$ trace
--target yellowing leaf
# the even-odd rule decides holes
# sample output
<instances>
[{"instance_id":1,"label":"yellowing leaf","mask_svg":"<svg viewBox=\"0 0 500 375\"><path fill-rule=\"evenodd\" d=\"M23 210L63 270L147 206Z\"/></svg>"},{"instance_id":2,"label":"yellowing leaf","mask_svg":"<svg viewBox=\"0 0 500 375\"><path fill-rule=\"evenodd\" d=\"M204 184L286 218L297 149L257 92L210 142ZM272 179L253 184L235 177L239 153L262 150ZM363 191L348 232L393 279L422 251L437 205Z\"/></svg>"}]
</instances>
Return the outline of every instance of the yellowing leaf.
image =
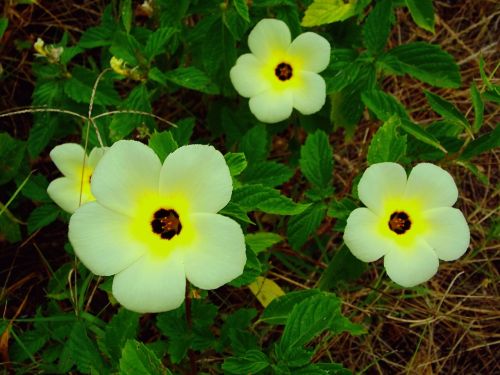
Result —
<instances>
[{"instance_id":1,"label":"yellowing leaf","mask_svg":"<svg viewBox=\"0 0 500 375\"><path fill-rule=\"evenodd\" d=\"M336 22L343 21L357 14L359 14L370 1L371 0L351 0L347 3L342 0L315 0L306 11L301 24L307 27L316 26Z\"/></svg>"},{"instance_id":2,"label":"yellowing leaf","mask_svg":"<svg viewBox=\"0 0 500 375\"><path fill-rule=\"evenodd\" d=\"M256 297L264 308L268 306L272 300L285 294L283 290L273 281L269 279L259 276L256 280L249 285L250 290Z\"/></svg>"}]
</instances>

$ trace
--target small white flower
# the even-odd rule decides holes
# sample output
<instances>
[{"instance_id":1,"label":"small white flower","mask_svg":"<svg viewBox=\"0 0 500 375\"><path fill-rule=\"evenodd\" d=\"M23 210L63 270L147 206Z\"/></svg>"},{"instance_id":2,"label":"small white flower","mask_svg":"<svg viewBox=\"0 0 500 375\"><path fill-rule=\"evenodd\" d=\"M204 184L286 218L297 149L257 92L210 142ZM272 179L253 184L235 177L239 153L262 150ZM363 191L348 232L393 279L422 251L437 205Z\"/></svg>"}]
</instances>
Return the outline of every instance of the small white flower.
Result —
<instances>
[{"instance_id":1,"label":"small white flower","mask_svg":"<svg viewBox=\"0 0 500 375\"><path fill-rule=\"evenodd\" d=\"M64 176L56 179L50 183L47 189L48 194L54 202L67 212L72 213L81 205L94 200L90 187L90 181L95 167L105 152L105 148L94 148L88 157L87 156L84 149L81 145L73 143L66 143L55 147L51 150L50 155L51 159Z\"/></svg>"},{"instance_id":2,"label":"small white flower","mask_svg":"<svg viewBox=\"0 0 500 375\"><path fill-rule=\"evenodd\" d=\"M185 297L186 278L194 285L202 289L215 289L242 274L246 260L244 236L240 226L230 218L217 214L230 200L232 192L232 182L229 169L222 154L211 146L201 145L184 146L169 154L163 164L153 150L140 142L132 141L119 141L112 145L94 171L91 188L96 200L80 207L70 219L69 228L69 239L78 257L94 274L106 276L114 275L112 290L114 297L128 309L139 312L159 312L174 309L181 305Z\"/></svg>"},{"instance_id":3,"label":"small white flower","mask_svg":"<svg viewBox=\"0 0 500 375\"><path fill-rule=\"evenodd\" d=\"M354 256L365 262L372 262L384 256L384 265L388 275L395 282L405 287L411 287L428 280L438 271L439 259L447 261L455 260L464 254L469 245L470 239L469 228L461 211L451 207L458 199L458 191L452 176L440 167L427 163L422 163L413 168L408 178L403 167L395 163L379 163L371 166L365 171L358 185L359 198L368 207L355 209L348 218L344 236L345 242Z\"/></svg>"},{"instance_id":4,"label":"small white flower","mask_svg":"<svg viewBox=\"0 0 500 375\"><path fill-rule=\"evenodd\" d=\"M328 66L330 57L330 44L326 39L313 32L307 32L300 35L292 42L289 28L283 21L272 19L262 19L249 34L248 41L249 48L252 53L240 56L230 72L231 81L240 95L250 98L249 104L251 112L262 122L273 123L287 119L295 107L300 113L308 115L319 111L325 103L326 93L326 87L324 79L318 74Z\"/></svg>"}]
</instances>

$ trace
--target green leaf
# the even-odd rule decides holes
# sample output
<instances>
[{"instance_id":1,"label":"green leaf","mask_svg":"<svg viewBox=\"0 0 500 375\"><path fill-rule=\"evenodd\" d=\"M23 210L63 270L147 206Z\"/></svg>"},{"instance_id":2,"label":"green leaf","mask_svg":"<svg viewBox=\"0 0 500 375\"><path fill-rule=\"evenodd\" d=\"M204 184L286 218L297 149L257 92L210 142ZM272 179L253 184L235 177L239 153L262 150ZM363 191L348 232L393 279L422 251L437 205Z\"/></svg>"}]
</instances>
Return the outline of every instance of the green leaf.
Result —
<instances>
[{"instance_id":1,"label":"green leaf","mask_svg":"<svg viewBox=\"0 0 500 375\"><path fill-rule=\"evenodd\" d=\"M249 219L247 215L247 211L242 208L237 204L233 202L229 202L220 212L219 210L219 214L232 217L233 218L242 222L250 224L254 224L252 220Z\"/></svg>"},{"instance_id":2,"label":"green leaf","mask_svg":"<svg viewBox=\"0 0 500 375\"><path fill-rule=\"evenodd\" d=\"M447 153L446 149L442 146L438 140L429 132L428 132L422 127L408 120L401 119L401 127L403 130L417 139L442 151L445 153Z\"/></svg>"},{"instance_id":3,"label":"green leaf","mask_svg":"<svg viewBox=\"0 0 500 375\"><path fill-rule=\"evenodd\" d=\"M406 135L399 135L397 131L401 121L396 117L392 117L377 130L371 141L368 151L367 158L368 164L372 164L384 162L398 162L404 157L406 153L407 139Z\"/></svg>"},{"instance_id":4,"label":"green leaf","mask_svg":"<svg viewBox=\"0 0 500 375\"><path fill-rule=\"evenodd\" d=\"M8 182L17 175L18 170L20 167L24 157L26 148L25 142L11 137L8 133L2 132L0 135L0 185L4 184Z\"/></svg>"},{"instance_id":5,"label":"green leaf","mask_svg":"<svg viewBox=\"0 0 500 375\"><path fill-rule=\"evenodd\" d=\"M442 116L443 118L464 128L472 135L472 131L468 122L464 115L451 103L439 96L428 91L424 91L426 97L432 109Z\"/></svg>"},{"instance_id":6,"label":"green leaf","mask_svg":"<svg viewBox=\"0 0 500 375\"><path fill-rule=\"evenodd\" d=\"M194 67L182 67L165 73L164 76L166 79L180 86L212 95L218 94L219 90L212 81L205 73L198 69Z\"/></svg>"},{"instance_id":7,"label":"green leaf","mask_svg":"<svg viewBox=\"0 0 500 375\"><path fill-rule=\"evenodd\" d=\"M480 182L487 186L489 185L489 180L487 176L479 170L479 168L471 162L462 160L457 160L456 163L457 164L462 166L469 170Z\"/></svg>"},{"instance_id":8,"label":"green leaf","mask_svg":"<svg viewBox=\"0 0 500 375\"><path fill-rule=\"evenodd\" d=\"M231 7L223 11L223 19L224 23L234 38L235 40L239 41L245 36L246 32L250 26L250 22L245 20L240 16L235 8Z\"/></svg>"},{"instance_id":9,"label":"green leaf","mask_svg":"<svg viewBox=\"0 0 500 375\"><path fill-rule=\"evenodd\" d=\"M122 307L106 326L104 333L99 343L99 348L114 362L118 363L122 354L122 351L127 340L135 338L137 334L140 315Z\"/></svg>"},{"instance_id":10,"label":"green leaf","mask_svg":"<svg viewBox=\"0 0 500 375\"><path fill-rule=\"evenodd\" d=\"M146 58L150 61L156 56L161 54L165 52L166 50L165 46L175 34L178 30L174 28L170 27L163 27L158 29L150 35L148 39L144 50L144 54Z\"/></svg>"},{"instance_id":11,"label":"green leaf","mask_svg":"<svg viewBox=\"0 0 500 375\"><path fill-rule=\"evenodd\" d=\"M6 215L2 214L0 217L0 236L6 239L10 243L14 243L20 241L22 238L19 224L13 221Z\"/></svg>"},{"instance_id":12,"label":"green leaf","mask_svg":"<svg viewBox=\"0 0 500 375\"><path fill-rule=\"evenodd\" d=\"M273 325L284 325L286 322L294 306L298 304L304 300L321 293L318 289L308 289L304 290L296 291L285 294L286 295L275 298L266 308L260 317L260 321Z\"/></svg>"},{"instance_id":13,"label":"green leaf","mask_svg":"<svg viewBox=\"0 0 500 375\"><path fill-rule=\"evenodd\" d=\"M235 8L237 12L245 21L250 22L250 19L248 6L246 0L234 0L233 3Z\"/></svg>"},{"instance_id":14,"label":"green leaf","mask_svg":"<svg viewBox=\"0 0 500 375\"><path fill-rule=\"evenodd\" d=\"M393 17L392 4L392 0L382 0L377 2L375 6L368 16L363 29L364 44L374 56L383 50L387 42L391 29L391 20Z\"/></svg>"},{"instance_id":15,"label":"green leaf","mask_svg":"<svg viewBox=\"0 0 500 375\"><path fill-rule=\"evenodd\" d=\"M112 43L110 48L110 52L115 56L120 59L122 59L133 67L140 65L145 62L144 59L141 45L132 35L121 32L114 32Z\"/></svg>"},{"instance_id":16,"label":"green leaf","mask_svg":"<svg viewBox=\"0 0 500 375\"><path fill-rule=\"evenodd\" d=\"M241 179L244 183L251 184L260 184L272 187L278 186L287 181L293 176L294 172L291 168L283 164L271 161L260 161L249 165L243 173Z\"/></svg>"},{"instance_id":17,"label":"green leaf","mask_svg":"<svg viewBox=\"0 0 500 375\"><path fill-rule=\"evenodd\" d=\"M8 26L9 21L8 20L6 17L0 17L0 39L2 38ZM241 0L243 1L245 0Z\"/></svg>"},{"instance_id":18,"label":"green leaf","mask_svg":"<svg viewBox=\"0 0 500 375\"><path fill-rule=\"evenodd\" d=\"M247 166L247 162L244 153L233 153L229 152L231 153L227 153L224 157L228 166L229 167L231 176L236 176L240 174Z\"/></svg>"},{"instance_id":19,"label":"green leaf","mask_svg":"<svg viewBox=\"0 0 500 375\"><path fill-rule=\"evenodd\" d=\"M483 135L469 143L465 148L460 156L460 160L470 160L470 159L494 148L500 147L500 126L497 125L494 130Z\"/></svg>"},{"instance_id":20,"label":"green leaf","mask_svg":"<svg viewBox=\"0 0 500 375\"><path fill-rule=\"evenodd\" d=\"M167 156L178 148L178 146L172 135L170 131L157 132L155 131L149 140L148 144L156 153L162 162L164 161Z\"/></svg>"},{"instance_id":21,"label":"green leaf","mask_svg":"<svg viewBox=\"0 0 500 375\"><path fill-rule=\"evenodd\" d=\"M56 205L50 204L46 204L38 207L33 210L28 218L27 226L28 228L28 233L31 234L37 230L42 228L50 224L56 220L61 210Z\"/></svg>"},{"instance_id":22,"label":"green leaf","mask_svg":"<svg viewBox=\"0 0 500 375\"><path fill-rule=\"evenodd\" d=\"M192 135L195 124L195 118L191 117L182 119L176 122L177 128L173 127L170 131L179 146L187 145Z\"/></svg>"},{"instance_id":23,"label":"green leaf","mask_svg":"<svg viewBox=\"0 0 500 375\"><path fill-rule=\"evenodd\" d=\"M93 87L98 76L99 75L95 72L76 65L71 72L71 78L64 81L64 90L65 94L78 103L89 104L92 96ZM95 104L106 106L111 105L116 105L120 103L121 99L116 91L113 87L112 81L109 78L103 77L98 84L94 99Z\"/></svg>"},{"instance_id":24,"label":"green leaf","mask_svg":"<svg viewBox=\"0 0 500 375\"><path fill-rule=\"evenodd\" d=\"M40 174L35 174L37 175L32 175L22 188L21 193L26 197L34 201L43 202L52 202L51 198L48 196L47 192L48 182L44 175ZM21 186L22 181L16 181L18 184L18 186ZM0 160L4 160L3 159L0 155Z\"/></svg>"},{"instance_id":25,"label":"green leaf","mask_svg":"<svg viewBox=\"0 0 500 375\"><path fill-rule=\"evenodd\" d=\"M144 344L135 340L127 340L126 344L125 344L119 364L120 370L120 374L125 375L141 375L164 374L170 373L163 365L158 357Z\"/></svg>"},{"instance_id":26,"label":"green leaf","mask_svg":"<svg viewBox=\"0 0 500 375\"><path fill-rule=\"evenodd\" d=\"M472 83L470 90L471 100L473 104L474 110L474 115L473 132L476 133L479 131L483 123L484 117L484 103L479 92L475 83Z\"/></svg>"},{"instance_id":27,"label":"green leaf","mask_svg":"<svg viewBox=\"0 0 500 375\"><path fill-rule=\"evenodd\" d=\"M266 127L263 125L257 125L246 132L240 141L239 150L245 154L246 159L250 162L265 160L267 156L268 152L268 143Z\"/></svg>"},{"instance_id":28,"label":"green leaf","mask_svg":"<svg viewBox=\"0 0 500 375\"><path fill-rule=\"evenodd\" d=\"M247 247L246 252L246 256L247 258L244 269L243 274L238 277L230 282L229 285L239 288L247 285L255 281L258 276L262 273L262 266L255 252L254 252Z\"/></svg>"},{"instance_id":29,"label":"green leaf","mask_svg":"<svg viewBox=\"0 0 500 375\"><path fill-rule=\"evenodd\" d=\"M392 116L396 114L401 118L410 119L403 105L393 96L382 91L377 89L374 89L363 92L361 96L363 102L368 108L371 111L375 114L377 118L383 121L388 121Z\"/></svg>"},{"instance_id":30,"label":"green leaf","mask_svg":"<svg viewBox=\"0 0 500 375\"><path fill-rule=\"evenodd\" d=\"M305 204L295 203L290 199L280 194L280 191L261 185L245 185L238 188L233 191L232 202L238 204L243 210L250 211L256 210L272 214L285 215L295 215L304 211L309 205Z\"/></svg>"},{"instance_id":31,"label":"green leaf","mask_svg":"<svg viewBox=\"0 0 500 375\"><path fill-rule=\"evenodd\" d=\"M316 187L325 191L325 196L331 192L332 188L333 164L333 151L328 138L327 134L320 130L319 130L314 133L309 135L306 140L305 144L301 147L299 164L302 172L309 182L311 182Z\"/></svg>"},{"instance_id":32,"label":"green leaf","mask_svg":"<svg viewBox=\"0 0 500 375\"><path fill-rule=\"evenodd\" d=\"M327 269L322 274L318 285L321 290L329 290L338 287L340 283L350 282L359 278L366 269L367 268L367 264L355 258L346 246L342 246L338 252L335 255L328 265Z\"/></svg>"},{"instance_id":33,"label":"green leaf","mask_svg":"<svg viewBox=\"0 0 500 375\"><path fill-rule=\"evenodd\" d=\"M270 362L266 355L258 350L249 350L242 355L238 357L232 357L226 358L222 366L223 370L231 374L255 374L263 370L269 366Z\"/></svg>"},{"instance_id":34,"label":"green leaf","mask_svg":"<svg viewBox=\"0 0 500 375\"><path fill-rule=\"evenodd\" d=\"M288 240L293 249L298 250L308 239L310 235L314 234L321 224L326 215L326 206L321 203L317 203L308 207L305 211L298 215L291 217L288 222L287 231Z\"/></svg>"},{"instance_id":35,"label":"green leaf","mask_svg":"<svg viewBox=\"0 0 500 375\"><path fill-rule=\"evenodd\" d=\"M347 219L350 214L353 210L357 208L357 206L350 198L344 198L340 200L331 200L328 207L327 214L329 217L337 219L335 223L334 230L338 231L343 232L346 224Z\"/></svg>"},{"instance_id":36,"label":"green leaf","mask_svg":"<svg viewBox=\"0 0 500 375\"><path fill-rule=\"evenodd\" d=\"M35 157L39 155L43 149L47 146L54 135L59 123L58 117L54 116L50 116L47 114L43 114L40 116L36 116L34 125L30 130L28 139L27 144L28 151L31 157ZM45 119L47 121L42 121Z\"/></svg>"},{"instance_id":37,"label":"green leaf","mask_svg":"<svg viewBox=\"0 0 500 375\"><path fill-rule=\"evenodd\" d=\"M279 235L275 233L267 232L257 232L255 233L250 233L245 235L245 241L249 248L256 254L257 254L265 250L282 241L284 239Z\"/></svg>"},{"instance_id":38,"label":"green leaf","mask_svg":"<svg viewBox=\"0 0 500 375\"><path fill-rule=\"evenodd\" d=\"M453 57L438 46L423 42L412 42L412 43L401 45L392 49L380 60L384 66L389 67L393 73L403 74L405 73L433 86L447 88L458 88L461 83L459 68Z\"/></svg>"},{"instance_id":39,"label":"green leaf","mask_svg":"<svg viewBox=\"0 0 500 375\"><path fill-rule=\"evenodd\" d=\"M316 26L336 22L343 21L360 13L363 11L364 7L369 4L370 0L351 0L347 3L342 0L315 0L306 10L301 25L307 27Z\"/></svg>"},{"instance_id":40,"label":"green leaf","mask_svg":"<svg viewBox=\"0 0 500 375\"><path fill-rule=\"evenodd\" d=\"M415 23L420 27L430 32L434 33L434 17L433 0L406 0L406 4Z\"/></svg>"},{"instance_id":41,"label":"green leaf","mask_svg":"<svg viewBox=\"0 0 500 375\"><path fill-rule=\"evenodd\" d=\"M106 46L111 45L112 39L113 39L114 29L106 26L98 26L96 27L91 27L84 31L81 37L78 45L83 48L88 49Z\"/></svg>"},{"instance_id":42,"label":"green leaf","mask_svg":"<svg viewBox=\"0 0 500 375\"><path fill-rule=\"evenodd\" d=\"M120 10L122 23L127 33L130 33L132 25L132 18L133 14L132 7L132 0L121 0L120 3Z\"/></svg>"}]
</instances>

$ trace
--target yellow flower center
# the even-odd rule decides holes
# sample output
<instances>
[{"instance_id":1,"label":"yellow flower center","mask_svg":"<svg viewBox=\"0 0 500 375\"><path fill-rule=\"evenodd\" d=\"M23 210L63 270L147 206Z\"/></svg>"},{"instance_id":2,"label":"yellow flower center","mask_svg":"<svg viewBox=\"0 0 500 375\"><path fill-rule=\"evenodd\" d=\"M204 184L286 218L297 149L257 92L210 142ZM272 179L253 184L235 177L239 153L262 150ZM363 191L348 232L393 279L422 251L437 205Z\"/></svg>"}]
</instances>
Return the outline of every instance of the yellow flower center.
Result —
<instances>
[{"instance_id":1,"label":"yellow flower center","mask_svg":"<svg viewBox=\"0 0 500 375\"><path fill-rule=\"evenodd\" d=\"M281 62L276 66L275 70L275 74L277 78L281 81L286 81L292 78L293 73L293 69L291 65L285 62Z\"/></svg>"},{"instance_id":2,"label":"yellow flower center","mask_svg":"<svg viewBox=\"0 0 500 375\"><path fill-rule=\"evenodd\" d=\"M180 221L178 213L172 209L167 209L161 208L154 213L153 218L151 222L151 226L154 233L158 234L163 239L171 240L174 236L179 234L182 229L182 225Z\"/></svg>"}]
</instances>

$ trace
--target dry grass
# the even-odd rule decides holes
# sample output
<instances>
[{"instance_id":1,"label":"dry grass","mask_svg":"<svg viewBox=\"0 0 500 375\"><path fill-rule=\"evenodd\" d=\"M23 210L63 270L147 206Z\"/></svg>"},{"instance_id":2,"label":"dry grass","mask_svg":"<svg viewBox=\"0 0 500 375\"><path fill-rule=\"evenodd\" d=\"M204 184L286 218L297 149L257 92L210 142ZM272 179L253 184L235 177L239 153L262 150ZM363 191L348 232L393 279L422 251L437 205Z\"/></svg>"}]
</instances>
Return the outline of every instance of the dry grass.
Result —
<instances>
[{"instance_id":1,"label":"dry grass","mask_svg":"<svg viewBox=\"0 0 500 375\"><path fill-rule=\"evenodd\" d=\"M469 171L450 163L446 165L459 185L460 196L458 207L463 210L470 225L472 243L466 255L458 261L441 264L438 274L418 294L390 287L379 263L372 264L353 288L336 291L345 302L345 313L366 326L369 333L359 337L347 335L322 337L322 348L317 357L338 362L355 371L378 374L499 374L500 370L498 355L500 340L500 296L498 288L499 274L500 244L491 239L492 222L498 221L500 196L499 189L499 151L495 150L474 160L474 164L488 177L491 184L484 186ZM500 8L496 0L480 0L460 1L435 1L437 16L436 34L432 35L416 27L407 12L399 10L390 43L394 46L408 41L424 40L439 44L459 61L464 85L458 90L433 90L454 103L472 120L473 115L468 88L473 81L481 88L477 58L482 54L486 61L486 72L491 73L499 60L498 40ZM0 87L0 111L29 105L33 81L31 73L32 50L16 50L15 39L34 41L39 35L50 41L58 39L64 29L76 40L81 31L97 23L104 1L73 1L53 2L39 1L40 6L11 6L8 0L3 9L12 21L0 50L0 62L8 75ZM35 309L45 301L44 289L51 274L49 265L56 268L68 260L61 247L66 236L66 227L60 223L33 234L21 244L9 245L0 242L1 282L4 287L2 301L7 295L9 303L4 305L3 317L11 318L16 315L33 316ZM337 191L348 195L354 177L367 166L364 160L370 138L379 124L364 118L354 141L345 144L340 130L331 137L335 152L335 183ZM422 93L423 85L411 78L388 78L383 86L409 108L414 119L423 124L438 118L429 108ZM305 277L297 277L272 257L269 277L274 279L286 290L314 287L320 275L319 270L327 266L321 260L299 255L316 268ZM211 294L211 298L225 310L248 306L251 293L245 289L224 288ZM31 124L29 116L1 119L1 127L17 137L26 139ZM499 120L499 109L489 104L486 108L484 131L493 128ZM32 167L49 176L52 170L46 156L32 162ZM341 237L337 233L327 245L327 251L336 252ZM274 139L274 154L280 154L286 134ZM284 245L274 251L299 256ZM328 233L331 223L326 223L321 230ZM206 363L221 360L215 357L207 357ZM19 208L27 213L33 208L29 206ZM276 337L273 330L265 339Z\"/></svg>"}]
</instances>

